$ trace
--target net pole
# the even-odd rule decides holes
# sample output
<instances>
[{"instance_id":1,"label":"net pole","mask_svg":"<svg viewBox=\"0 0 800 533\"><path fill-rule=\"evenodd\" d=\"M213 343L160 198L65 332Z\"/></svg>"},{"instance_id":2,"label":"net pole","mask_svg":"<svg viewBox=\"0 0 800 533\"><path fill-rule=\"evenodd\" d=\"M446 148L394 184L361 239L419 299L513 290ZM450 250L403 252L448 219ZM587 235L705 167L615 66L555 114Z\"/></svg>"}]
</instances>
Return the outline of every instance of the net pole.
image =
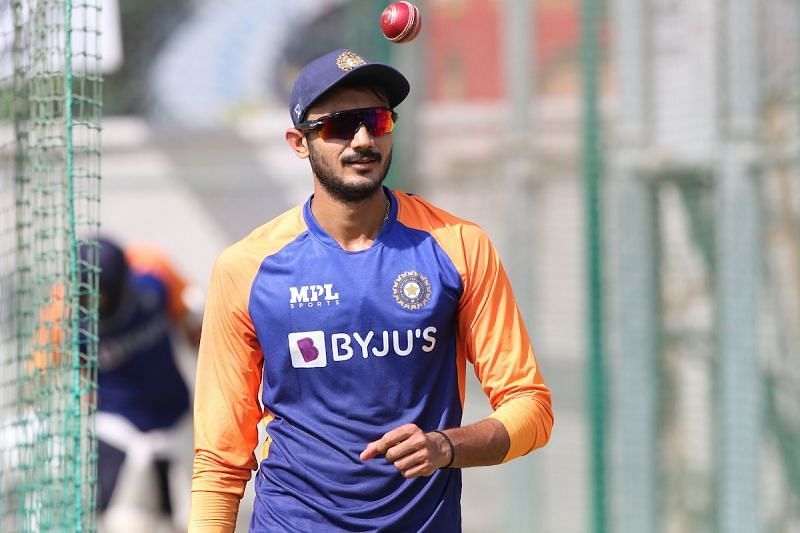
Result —
<instances>
[{"instance_id":1,"label":"net pole","mask_svg":"<svg viewBox=\"0 0 800 533\"><path fill-rule=\"evenodd\" d=\"M533 4L528 0L510 0L505 3L501 24L503 29L503 65L509 129L503 174L506 236L505 249L509 273L520 310L529 328L533 325L532 263L526 250L536 250L535 231L531 231L527 216L522 223L519 214L531 212L528 178L532 173L531 163L532 141L535 129L531 103L534 71L534 62L531 56L531 44L536 42ZM509 474L509 495L506 516L507 532L527 532L536 531L535 519L537 515L536 478L535 470L539 455L535 453L517 459Z\"/></svg>"},{"instance_id":2,"label":"net pole","mask_svg":"<svg viewBox=\"0 0 800 533\"><path fill-rule=\"evenodd\" d=\"M64 0L64 106L66 201L67 210L68 270L67 277L71 293L70 302L71 357L72 389L66 411L72 449L79 452L82 448L81 423L81 351L80 274L78 263L75 208L76 197L75 188L73 126L73 102L72 37L72 0ZM84 517L83 508L83 459L72 461L72 483L74 532L79 533L83 530Z\"/></svg>"},{"instance_id":3,"label":"net pole","mask_svg":"<svg viewBox=\"0 0 800 533\"><path fill-rule=\"evenodd\" d=\"M508 255L509 271L523 316L530 322L531 278L528 258L521 250L536 248L527 227L519 221L519 213L530 213L527 182L532 170L531 153L535 125L531 113L531 99L533 83L533 61L531 55L531 45L535 40L535 24L532 18L532 10L529 0L511 0L506 3L504 18L504 65L505 97L508 104L507 119L509 126L506 142L507 148L503 170L508 233L506 250Z\"/></svg>"},{"instance_id":4,"label":"net pole","mask_svg":"<svg viewBox=\"0 0 800 533\"><path fill-rule=\"evenodd\" d=\"M27 334L30 330L22 302L27 300L31 291L30 256L31 250L28 238L29 232L28 212L30 207L28 166L25 158L28 137L25 117L29 114L26 82L23 72L23 26L22 5L16 1L12 7L14 31L13 46L14 73L13 77L14 95L14 124L15 140L14 171L15 225L14 229L17 254L15 258L15 285L13 289L16 299L15 306L16 324L16 361L23 361L30 348L29 340ZM23 380L19 380L18 398L24 397Z\"/></svg>"},{"instance_id":5,"label":"net pole","mask_svg":"<svg viewBox=\"0 0 800 533\"><path fill-rule=\"evenodd\" d=\"M717 288L715 294L718 361L716 409L717 489L717 525L719 533L755 533L760 531L759 506L759 445L761 406L758 329L758 291L760 248L756 177L754 159L759 119L759 45L758 26L759 0L729 0L723 13L724 40L724 67L722 79L727 97L723 109L724 137L717 185L718 205L716 240Z\"/></svg>"},{"instance_id":6,"label":"net pole","mask_svg":"<svg viewBox=\"0 0 800 533\"><path fill-rule=\"evenodd\" d=\"M588 305L588 380L587 385L590 419L590 449L592 496L591 506L592 530L596 533L607 532L606 457L606 412L605 403L606 385L604 360L603 273L601 191L602 169L599 103L599 29L601 14L601 0L582 0L581 19L581 48L583 108L582 149L585 198Z\"/></svg>"},{"instance_id":7,"label":"net pole","mask_svg":"<svg viewBox=\"0 0 800 533\"><path fill-rule=\"evenodd\" d=\"M613 483L618 499L613 507L618 512L614 530L624 533L655 532L660 530L658 518L658 397L660 308L658 259L659 251L658 211L654 187L637 166L650 142L651 130L648 126L648 106L650 99L648 84L647 37L649 28L645 4L638 0L616 0L613 5L614 43L614 59L619 87L619 108L615 117L617 139L612 164L614 211L614 324L613 328L615 349L613 398L615 467Z\"/></svg>"}]
</instances>

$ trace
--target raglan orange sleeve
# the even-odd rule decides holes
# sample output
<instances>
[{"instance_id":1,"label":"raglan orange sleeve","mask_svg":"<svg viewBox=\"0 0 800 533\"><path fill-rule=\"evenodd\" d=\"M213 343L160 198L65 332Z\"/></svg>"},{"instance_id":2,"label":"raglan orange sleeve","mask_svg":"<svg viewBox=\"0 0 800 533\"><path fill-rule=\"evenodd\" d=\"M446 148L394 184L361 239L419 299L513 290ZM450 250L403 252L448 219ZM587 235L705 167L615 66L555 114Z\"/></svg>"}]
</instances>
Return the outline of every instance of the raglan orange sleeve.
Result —
<instances>
[{"instance_id":1,"label":"raglan orange sleeve","mask_svg":"<svg viewBox=\"0 0 800 533\"><path fill-rule=\"evenodd\" d=\"M263 356L248 310L249 292L258 266L239 251L229 248L220 255L214 266L206 304L198 360L194 405L195 451L190 524L189 532L231 532L235 526L239 503L246 484L257 465L254 451L258 443L258 424L263 415L258 397L263 365Z\"/></svg>"},{"instance_id":2,"label":"raglan orange sleeve","mask_svg":"<svg viewBox=\"0 0 800 533\"><path fill-rule=\"evenodd\" d=\"M508 278L495 249L485 232L475 225L462 225L460 236L463 245L464 289L458 313L459 344L471 362L494 411L491 417L501 422L510 434L510 447L503 461L506 462L545 445L550 437L554 420L552 410L550 390L545 384L530 340Z\"/></svg>"}]
</instances>

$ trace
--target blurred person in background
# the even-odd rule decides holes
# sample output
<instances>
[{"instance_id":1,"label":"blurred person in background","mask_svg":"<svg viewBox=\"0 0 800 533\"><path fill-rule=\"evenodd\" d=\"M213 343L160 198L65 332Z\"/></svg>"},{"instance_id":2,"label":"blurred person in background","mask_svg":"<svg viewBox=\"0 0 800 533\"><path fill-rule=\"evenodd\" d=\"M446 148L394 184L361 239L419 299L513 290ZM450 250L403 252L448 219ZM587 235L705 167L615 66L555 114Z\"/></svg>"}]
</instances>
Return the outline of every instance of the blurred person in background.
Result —
<instances>
[{"instance_id":1,"label":"blurred person in background","mask_svg":"<svg viewBox=\"0 0 800 533\"><path fill-rule=\"evenodd\" d=\"M461 468L504 463L547 444L553 423L551 401L507 277L492 243L481 229L414 196L382 186L391 162L395 108L411 90L405 77L391 66L369 62L350 50L336 50L307 64L296 79L290 100L291 127L285 137L295 155L310 162L314 193L304 205L288 210L223 252L215 263L207 301L197 370L195 404L195 453L190 532L234 531L240 498L252 471L257 468L258 423L264 422L267 436L256 478L250 531L461 531ZM495 412L486 419L461 427L467 362L471 363Z\"/></svg>"},{"instance_id":2,"label":"blurred person in background","mask_svg":"<svg viewBox=\"0 0 800 533\"><path fill-rule=\"evenodd\" d=\"M99 307L98 386L96 428L98 439L98 527L101 533L185 531L188 523L188 511L192 456L190 390L178 363L176 347L185 341L194 351L199 343L201 295L179 275L162 250L151 244L131 244L124 249L112 240L104 237L99 239ZM85 260L90 248L82 247Z\"/></svg>"}]
</instances>

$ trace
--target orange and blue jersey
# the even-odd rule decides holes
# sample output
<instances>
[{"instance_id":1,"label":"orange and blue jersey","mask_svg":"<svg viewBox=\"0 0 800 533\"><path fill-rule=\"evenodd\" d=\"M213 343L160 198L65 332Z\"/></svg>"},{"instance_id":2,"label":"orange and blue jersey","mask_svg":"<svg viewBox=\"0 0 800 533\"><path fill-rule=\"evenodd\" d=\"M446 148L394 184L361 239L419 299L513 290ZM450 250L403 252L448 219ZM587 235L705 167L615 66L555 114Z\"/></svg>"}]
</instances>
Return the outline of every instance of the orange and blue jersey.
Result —
<instances>
[{"instance_id":1,"label":"orange and blue jersey","mask_svg":"<svg viewBox=\"0 0 800 533\"><path fill-rule=\"evenodd\" d=\"M418 197L386 189L391 205L389 216L370 249L346 252L315 220L310 209L312 200L277 217L222 253L215 264L206 307L198 366L195 405L195 471L193 484L192 525L198 531L225 530L234 524L238 500L257 462L253 451L258 442L257 424L263 420L267 436L256 476L252 531L460 531L461 470L441 469L429 477L406 479L384 458L363 462L358 458L365 445L404 423L414 423L426 431L461 425L467 362L471 362L495 412L491 415L507 428L511 441L506 461L529 452L547 442L553 423L549 390L544 383L509 283L492 243L479 227L453 216Z\"/></svg>"},{"instance_id":2,"label":"orange and blue jersey","mask_svg":"<svg viewBox=\"0 0 800 533\"><path fill-rule=\"evenodd\" d=\"M161 250L147 244L135 244L126 248L125 254L130 270L118 309L110 316L101 318L99 322L98 371L98 409L103 412L113 413L123 416L143 432L171 427L190 410L190 397L187 385L177 365L171 335L172 325L188 312L182 302L181 294L187 284L175 273Z\"/></svg>"}]
</instances>

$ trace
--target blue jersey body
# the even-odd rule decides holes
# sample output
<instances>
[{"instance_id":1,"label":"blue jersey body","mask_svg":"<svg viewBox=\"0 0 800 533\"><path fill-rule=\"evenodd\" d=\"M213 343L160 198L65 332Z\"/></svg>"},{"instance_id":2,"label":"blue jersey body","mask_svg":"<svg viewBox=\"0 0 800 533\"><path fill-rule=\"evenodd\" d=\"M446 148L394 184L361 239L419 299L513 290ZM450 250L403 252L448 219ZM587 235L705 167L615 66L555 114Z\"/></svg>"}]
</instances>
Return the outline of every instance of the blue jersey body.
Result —
<instances>
[{"instance_id":1,"label":"blue jersey body","mask_svg":"<svg viewBox=\"0 0 800 533\"><path fill-rule=\"evenodd\" d=\"M460 425L462 410L458 391L455 358L454 317L463 286L454 265L430 234L403 226L395 221L395 206L372 247L358 252L346 252L315 222L308 202L302 212L308 230L263 261L251 288L250 313L264 353L263 404L274 417L266 427L272 443L257 475L257 496L252 525L253 531L460 531L460 470L442 470L427 478L406 479L383 457L363 463L358 457L366 444L403 423L412 422L427 430Z\"/></svg>"},{"instance_id":2,"label":"blue jersey body","mask_svg":"<svg viewBox=\"0 0 800 533\"><path fill-rule=\"evenodd\" d=\"M185 382L176 364L174 351L170 335L170 322L168 312L167 289L163 281L154 275L131 273L126 290L119 307L111 317L101 319L99 326L100 341L98 351L99 364L98 377L98 411L120 414L142 431L146 431L170 427L189 410L189 393Z\"/></svg>"}]
</instances>

